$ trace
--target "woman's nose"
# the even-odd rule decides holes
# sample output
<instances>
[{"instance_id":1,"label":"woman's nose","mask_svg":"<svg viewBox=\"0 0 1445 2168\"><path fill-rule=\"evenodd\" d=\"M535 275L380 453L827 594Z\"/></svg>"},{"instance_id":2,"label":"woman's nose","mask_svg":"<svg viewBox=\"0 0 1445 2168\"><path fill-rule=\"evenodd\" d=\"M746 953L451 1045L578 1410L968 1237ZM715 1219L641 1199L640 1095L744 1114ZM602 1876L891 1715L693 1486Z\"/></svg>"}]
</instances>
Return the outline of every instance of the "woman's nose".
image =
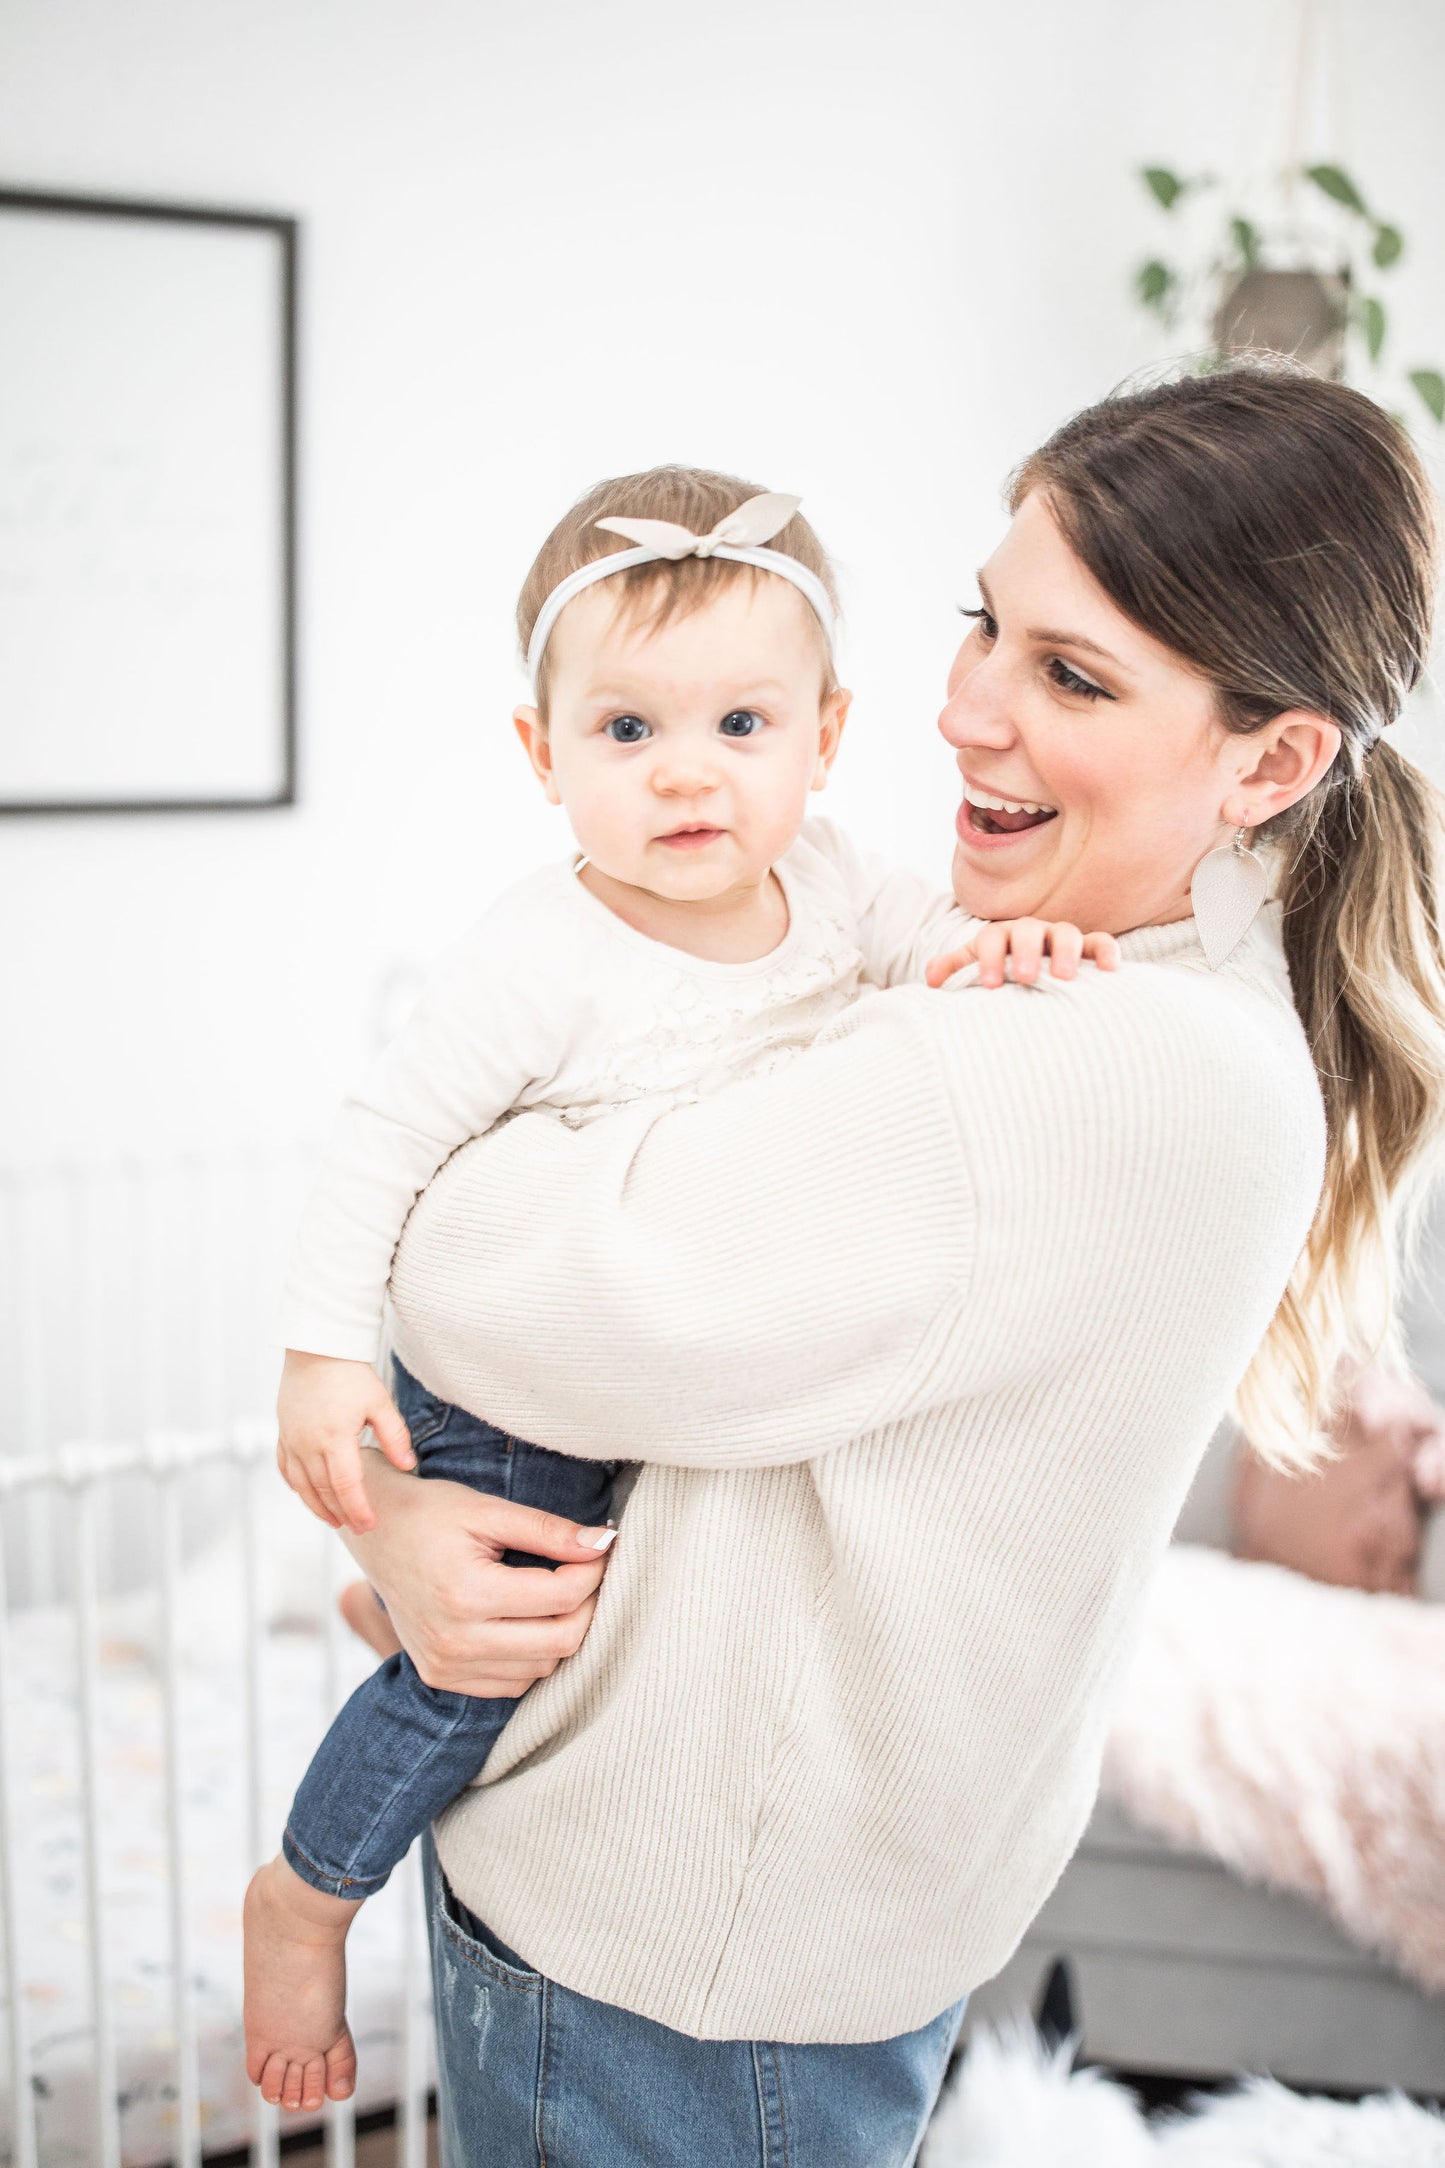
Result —
<instances>
[{"instance_id":1,"label":"woman's nose","mask_svg":"<svg viewBox=\"0 0 1445 2168\"><path fill-rule=\"evenodd\" d=\"M993 657L985 657L951 679L948 696L938 718L938 728L945 741L956 750L975 745L1002 747L1011 743L1016 731L1010 719L1005 687Z\"/></svg>"}]
</instances>

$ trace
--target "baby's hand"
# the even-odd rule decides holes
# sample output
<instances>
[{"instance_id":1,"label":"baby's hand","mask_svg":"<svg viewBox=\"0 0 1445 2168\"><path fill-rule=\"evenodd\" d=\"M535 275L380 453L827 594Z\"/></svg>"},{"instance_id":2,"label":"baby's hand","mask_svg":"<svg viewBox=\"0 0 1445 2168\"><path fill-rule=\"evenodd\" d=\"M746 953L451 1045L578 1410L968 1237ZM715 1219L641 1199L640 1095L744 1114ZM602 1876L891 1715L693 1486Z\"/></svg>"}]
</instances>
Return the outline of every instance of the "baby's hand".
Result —
<instances>
[{"instance_id":1,"label":"baby's hand","mask_svg":"<svg viewBox=\"0 0 1445 2168\"><path fill-rule=\"evenodd\" d=\"M937 989L956 972L975 962L979 967L978 983L986 988L1002 986L1007 976L1017 983L1030 984L1038 980L1045 955L1050 958L1052 976L1063 981L1074 978L1080 961L1087 958L1102 970L1115 971L1119 961L1117 941L1108 933L1084 934L1070 922L1045 922L1028 918L987 923L965 947L935 959L926 970L926 982Z\"/></svg>"},{"instance_id":2,"label":"baby's hand","mask_svg":"<svg viewBox=\"0 0 1445 2168\"><path fill-rule=\"evenodd\" d=\"M407 1425L385 1387L370 1364L287 1350L278 1400L278 1465L285 1480L315 1515L333 1528L344 1525L363 1535L377 1526L362 1477L360 1433L369 1423L383 1453L398 1469L411 1470L416 1464Z\"/></svg>"}]
</instances>

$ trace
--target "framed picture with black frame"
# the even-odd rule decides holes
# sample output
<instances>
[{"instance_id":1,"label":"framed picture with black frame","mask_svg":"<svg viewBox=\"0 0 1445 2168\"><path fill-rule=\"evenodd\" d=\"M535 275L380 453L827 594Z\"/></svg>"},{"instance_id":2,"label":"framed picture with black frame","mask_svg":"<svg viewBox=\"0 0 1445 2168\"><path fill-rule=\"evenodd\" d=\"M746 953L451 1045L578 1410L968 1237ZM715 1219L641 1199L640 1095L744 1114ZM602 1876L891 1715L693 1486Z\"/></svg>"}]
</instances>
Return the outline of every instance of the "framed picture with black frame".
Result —
<instances>
[{"instance_id":1,"label":"framed picture with black frame","mask_svg":"<svg viewBox=\"0 0 1445 2168\"><path fill-rule=\"evenodd\" d=\"M296 557L297 221L267 213L0 188L0 814L271 808L294 803L296 784Z\"/></svg>"}]
</instances>

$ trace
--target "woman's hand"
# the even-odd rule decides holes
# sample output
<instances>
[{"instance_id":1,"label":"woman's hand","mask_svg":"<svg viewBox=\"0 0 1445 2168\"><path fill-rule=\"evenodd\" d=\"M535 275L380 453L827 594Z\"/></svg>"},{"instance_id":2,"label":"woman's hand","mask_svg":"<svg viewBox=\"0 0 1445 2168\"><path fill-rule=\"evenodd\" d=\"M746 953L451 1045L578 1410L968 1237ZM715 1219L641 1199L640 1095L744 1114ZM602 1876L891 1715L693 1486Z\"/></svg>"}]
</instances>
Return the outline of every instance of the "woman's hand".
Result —
<instances>
[{"instance_id":1,"label":"woman's hand","mask_svg":"<svg viewBox=\"0 0 1445 2168\"><path fill-rule=\"evenodd\" d=\"M424 1682L431 1687L485 1697L518 1697L580 1647L590 1624L614 1529L583 1529L568 1520L439 1479L422 1481L399 1473L373 1452L366 1482L378 1524L372 1535L345 1534L344 1540L384 1600L392 1623ZM556 1570L501 1564L508 1549L562 1560Z\"/></svg>"},{"instance_id":2,"label":"woman's hand","mask_svg":"<svg viewBox=\"0 0 1445 2168\"><path fill-rule=\"evenodd\" d=\"M1108 933L1085 934L1072 923L1023 919L986 923L970 943L929 963L925 976L929 987L939 988L958 971L974 963L979 967L979 984L986 987L1003 986L1006 976L1016 983L1032 984L1039 978L1045 956L1050 959L1051 976L1062 981L1074 978L1081 960L1092 960L1101 970L1115 971L1119 961L1117 940Z\"/></svg>"}]
</instances>

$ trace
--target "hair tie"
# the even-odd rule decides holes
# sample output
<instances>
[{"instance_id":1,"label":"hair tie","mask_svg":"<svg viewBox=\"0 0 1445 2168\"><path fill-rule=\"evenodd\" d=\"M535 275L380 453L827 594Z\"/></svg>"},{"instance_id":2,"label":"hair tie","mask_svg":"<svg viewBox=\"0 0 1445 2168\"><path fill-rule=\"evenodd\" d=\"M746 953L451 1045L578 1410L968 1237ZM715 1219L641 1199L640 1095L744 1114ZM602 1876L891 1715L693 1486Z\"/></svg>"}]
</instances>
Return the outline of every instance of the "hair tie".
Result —
<instances>
[{"instance_id":1,"label":"hair tie","mask_svg":"<svg viewBox=\"0 0 1445 2168\"><path fill-rule=\"evenodd\" d=\"M592 584L617 573L648 562L675 562L691 555L749 564L787 579L802 593L818 617L831 653L836 635L832 604L822 581L796 558L764 547L796 514L801 498L767 491L745 501L705 535L697 535L679 524L647 518L606 517L593 524L634 542L633 548L601 557L573 571L552 590L539 609L528 646L527 667L535 690L540 665L556 620L569 601Z\"/></svg>"}]
</instances>

